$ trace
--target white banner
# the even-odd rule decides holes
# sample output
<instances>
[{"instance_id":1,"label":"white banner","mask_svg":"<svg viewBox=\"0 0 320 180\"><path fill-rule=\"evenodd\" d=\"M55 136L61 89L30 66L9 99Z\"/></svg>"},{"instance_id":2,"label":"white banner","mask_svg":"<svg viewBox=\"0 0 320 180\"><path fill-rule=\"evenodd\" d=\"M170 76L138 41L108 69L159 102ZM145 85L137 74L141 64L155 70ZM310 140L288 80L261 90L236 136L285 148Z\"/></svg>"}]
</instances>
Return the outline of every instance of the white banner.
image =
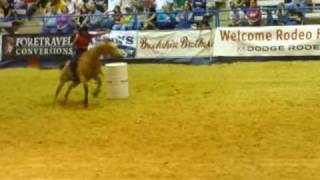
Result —
<instances>
[{"instance_id":1,"label":"white banner","mask_svg":"<svg viewBox=\"0 0 320 180\"><path fill-rule=\"evenodd\" d=\"M215 42L214 55L217 56L305 56L320 55L320 25L306 25L304 26L276 26L254 27L235 27L217 28L215 36Z\"/></svg>"},{"instance_id":2,"label":"white banner","mask_svg":"<svg viewBox=\"0 0 320 180\"><path fill-rule=\"evenodd\" d=\"M118 48L121 52L124 58L134 58L136 54L137 37L137 31L112 31L109 33L107 33L101 36L100 36L93 38L92 42L89 47L92 47L92 45L104 39L107 39L112 41L116 44Z\"/></svg>"},{"instance_id":3,"label":"white banner","mask_svg":"<svg viewBox=\"0 0 320 180\"><path fill-rule=\"evenodd\" d=\"M140 31L138 35L137 48L137 58L165 58L194 57L208 57L212 56L213 52L213 38L214 32L210 30L199 31L197 30L183 30L179 31L166 31L162 32L154 31Z\"/></svg>"}]
</instances>

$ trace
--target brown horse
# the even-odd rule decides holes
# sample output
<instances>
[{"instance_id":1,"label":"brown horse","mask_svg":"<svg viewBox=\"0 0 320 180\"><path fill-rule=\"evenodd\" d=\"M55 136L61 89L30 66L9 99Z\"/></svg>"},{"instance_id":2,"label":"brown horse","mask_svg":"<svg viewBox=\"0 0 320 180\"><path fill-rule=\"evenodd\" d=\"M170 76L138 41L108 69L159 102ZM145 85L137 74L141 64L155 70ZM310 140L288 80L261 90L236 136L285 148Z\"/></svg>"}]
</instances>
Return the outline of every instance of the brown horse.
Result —
<instances>
[{"instance_id":1,"label":"brown horse","mask_svg":"<svg viewBox=\"0 0 320 180\"><path fill-rule=\"evenodd\" d=\"M70 91L79 84L82 83L84 88L84 106L87 107L88 105L88 87L87 82L93 79L97 82L97 86L93 94L94 98L98 95L100 91L102 81L100 75L102 75L101 64L99 58L101 55L105 55L109 54L116 58L120 58L121 56L120 51L115 47L111 41L102 41L92 48L83 53L79 58L77 67L76 71L78 80L73 80L72 77L70 65L70 61L67 61L65 65L62 70L60 77L60 82L56 90L55 98L55 102L62 88L66 82L71 81L73 82L69 86L64 98L64 101L66 104Z\"/></svg>"}]
</instances>

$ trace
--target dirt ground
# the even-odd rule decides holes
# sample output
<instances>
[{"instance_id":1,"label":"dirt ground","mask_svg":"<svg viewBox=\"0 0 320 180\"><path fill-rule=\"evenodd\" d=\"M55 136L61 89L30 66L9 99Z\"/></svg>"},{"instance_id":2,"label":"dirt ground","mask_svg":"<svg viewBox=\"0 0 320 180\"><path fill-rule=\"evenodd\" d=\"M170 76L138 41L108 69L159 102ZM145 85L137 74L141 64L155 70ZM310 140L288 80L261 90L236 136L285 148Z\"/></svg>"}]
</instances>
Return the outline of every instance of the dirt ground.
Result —
<instances>
[{"instance_id":1,"label":"dirt ground","mask_svg":"<svg viewBox=\"0 0 320 180\"><path fill-rule=\"evenodd\" d=\"M62 105L62 95L57 104L52 105L53 96L60 70L15 69L0 70L0 168L0 180L50 179L55 180L101 179L124 180L158 179L169 180L218 180L250 179L257 180L316 179L320 178L320 111L319 107L320 93L320 62L309 61L307 62L279 62L219 64L208 66L162 65L129 65L129 87L130 97L125 100L107 100L106 82L100 97L94 100L91 96L88 110L82 107L82 88L78 87L71 95L68 104Z\"/></svg>"}]
</instances>

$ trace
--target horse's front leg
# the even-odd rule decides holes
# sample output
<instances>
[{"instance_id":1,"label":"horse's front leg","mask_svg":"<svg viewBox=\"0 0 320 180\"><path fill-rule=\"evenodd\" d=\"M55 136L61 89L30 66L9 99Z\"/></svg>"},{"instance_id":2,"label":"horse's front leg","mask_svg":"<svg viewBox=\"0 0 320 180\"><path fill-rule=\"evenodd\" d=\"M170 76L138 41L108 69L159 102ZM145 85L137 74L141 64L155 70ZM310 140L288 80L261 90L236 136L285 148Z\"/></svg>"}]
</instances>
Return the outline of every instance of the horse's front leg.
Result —
<instances>
[{"instance_id":1,"label":"horse's front leg","mask_svg":"<svg viewBox=\"0 0 320 180\"><path fill-rule=\"evenodd\" d=\"M88 86L86 82L83 83L84 89L84 107L88 107Z\"/></svg>"},{"instance_id":2,"label":"horse's front leg","mask_svg":"<svg viewBox=\"0 0 320 180\"><path fill-rule=\"evenodd\" d=\"M102 82L100 77L99 76L95 78L97 85L97 86L93 93L93 96L96 97L98 96L101 90L101 88Z\"/></svg>"}]
</instances>

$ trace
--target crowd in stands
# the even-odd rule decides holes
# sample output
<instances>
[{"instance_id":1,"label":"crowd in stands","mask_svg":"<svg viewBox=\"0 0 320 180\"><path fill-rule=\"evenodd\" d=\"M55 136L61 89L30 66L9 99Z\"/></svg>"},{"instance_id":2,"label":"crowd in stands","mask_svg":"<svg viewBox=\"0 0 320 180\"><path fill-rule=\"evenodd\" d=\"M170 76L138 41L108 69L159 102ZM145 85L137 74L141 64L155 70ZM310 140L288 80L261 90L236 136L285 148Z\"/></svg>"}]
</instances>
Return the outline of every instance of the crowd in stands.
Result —
<instances>
[{"instance_id":1,"label":"crowd in stands","mask_svg":"<svg viewBox=\"0 0 320 180\"><path fill-rule=\"evenodd\" d=\"M283 2L278 4L278 6L274 7L270 7L265 11L266 17L264 22L262 17L263 12L261 8L257 7L257 2L254 0L242 0L240 1L230 1L230 12L229 14L230 22L229 26L250 26L273 25L296 25L303 24L305 17L305 13L308 9L305 0L287 0Z\"/></svg>"},{"instance_id":2,"label":"crowd in stands","mask_svg":"<svg viewBox=\"0 0 320 180\"><path fill-rule=\"evenodd\" d=\"M67 33L72 31L72 29L85 25L87 25L90 30L104 29L121 30L141 30L162 29L189 28L192 26L196 28L208 28L209 24L208 20L209 16L207 12L206 0L169 0L165 1L149 0L123 0L108 6L108 2L104 0L54 0L49 2L43 10L43 14L45 17L43 21L44 28L44 32L49 33Z\"/></svg>"},{"instance_id":3,"label":"crowd in stands","mask_svg":"<svg viewBox=\"0 0 320 180\"><path fill-rule=\"evenodd\" d=\"M113 0L113 4L108 4L108 0L12 0L0 0L0 22L20 20L22 16L31 18L35 10L39 8L42 14L42 31L45 33L71 33L76 29L84 25L88 26L89 30L109 29L114 30L143 30L162 29L166 30L175 29L185 29L189 28L204 29L210 28L216 14L215 7L210 2L215 0ZM306 7L304 0L287 0L272 9L265 10L257 6L256 0L229 0L229 10L229 26L250 26L273 25L288 25L303 24L305 17L305 11L303 7Z\"/></svg>"}]
</instances>

